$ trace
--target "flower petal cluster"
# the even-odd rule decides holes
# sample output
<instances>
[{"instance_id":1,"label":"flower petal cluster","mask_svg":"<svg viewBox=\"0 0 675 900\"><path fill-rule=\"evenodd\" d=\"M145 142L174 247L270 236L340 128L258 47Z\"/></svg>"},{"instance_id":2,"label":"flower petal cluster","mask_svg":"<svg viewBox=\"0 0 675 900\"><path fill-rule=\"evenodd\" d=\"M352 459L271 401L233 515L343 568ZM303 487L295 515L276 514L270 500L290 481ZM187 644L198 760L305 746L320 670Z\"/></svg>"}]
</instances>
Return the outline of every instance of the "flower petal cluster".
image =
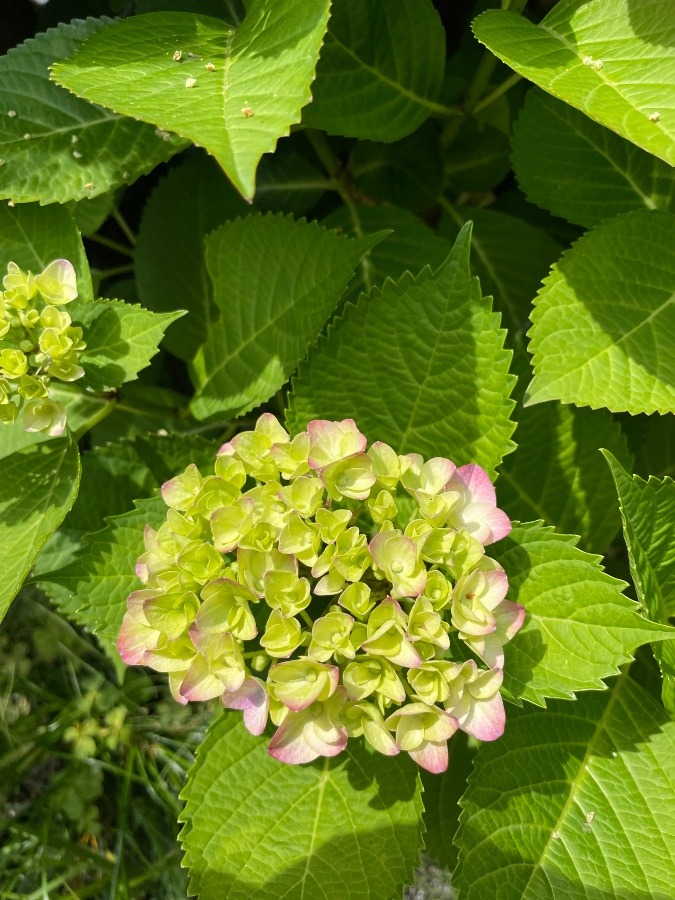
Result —
<instances>
[{"instance_id":1,"label":"flower petal cluster","mask_svg":"<svg viewBox=\"0 0 675 900\"><path fill-rule=\"evenodd\" d=\"M72 319L63 307L77 297L76 272L68 260L60 259L52 262L38 275L23 271L13 262L9 262L0 295L0 422L12 425L22 409L25 428L30 432L44 432L52 436L62 435L66 425L66 412L63 405L49 396L49 384L52 379L68 382L77 380L85 374L79 363L79 354L86 346L82 339L82 329L72 325Z\"/></svg>"},{"instance_id":2,"label":"flower petal cluster","mask_svg":"<svg viewBox=\"0 0 675 900\"><path fill-rule=\"evenodd\" d=\"M381 441L369 446L353 420L312 422L292 439L273 415L263 414L252 431L242 432L220 448L212 472L201 472L194 464L161 487L168 514L160 529L145 528L145 550L135 569L144 587L130 594L117 649L127 664L144 664L167 674L174 698L181 703L220 698L226 708L241 710L248 731L260 736L270 718L277 728L268 747L272 757L292 764L340 754L350 737L361 737L386 756L406 751L420 766L437 773L448 767L447 740L459 727L480 740L496 740L504 730L504 709L500 693L504 661L503 647L523 624L524 608L505 599L508 578L484 549L510 532L510 520L496 505L495 492L486 473L476 465L457 467L448 459L425 460L417 454L400 455Z\"/></svg>"}]
</instances>

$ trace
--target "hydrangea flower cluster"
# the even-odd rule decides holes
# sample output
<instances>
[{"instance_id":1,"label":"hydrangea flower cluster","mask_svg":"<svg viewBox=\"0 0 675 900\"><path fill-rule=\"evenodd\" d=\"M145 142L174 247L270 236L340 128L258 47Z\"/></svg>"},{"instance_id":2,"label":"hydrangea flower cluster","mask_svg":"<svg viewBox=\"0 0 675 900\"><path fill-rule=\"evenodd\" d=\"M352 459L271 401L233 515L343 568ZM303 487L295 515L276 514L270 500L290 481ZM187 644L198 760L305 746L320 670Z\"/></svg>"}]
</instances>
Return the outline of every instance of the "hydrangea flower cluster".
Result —
<instances>
[{"instance_id":1,"label":"hydrangea flower cluster","mask_svg":"<svg viewBox=\"0 0 675 900\"><path fill-rule=\"evenodd\" d=\"M66 410L62 404L49 397L49 384L52 379L69 382L79 379L85 372L79 364L79 352L85 348L81 328L72 326L71 317L61 308L77 297L76 273L70 261L61 259L51 262L40 275L22 271L15 262L9 262L0 295L0 422L12 425L22 409L25 428L30 432L45 432L53 437L62 434L66 425Z\"/></svg>"},{"instance_id":2,"label":"hydrangea flower cluster","mask_svg":"<svg viewBox=\"0 0 675 900\"><path fill-rule=\"evenodd\" d=\"M303 763L342 752L349 738L361 736L384 755L406 752L431 773L447 769L447 741L458 727L481 740L495 740L505 729L501 693L505 644L523 624L524 608L505 599L508 581L504 570L485 554L485 547L510 532L510 521L496 506L494 489L486 473L475 464L457 468L449 459L398 454L385 443L368 444L353 420L313 422L292 440L274 416L265 413L252 430L238 434L218 451L214 472L204 475L193 465L162 486L168 517L159 529L145 528L145 550L135 569L145 587L130 594L117 649L126 663L147 665L167 673L173 695L179 703L221 697L224 707L241 710L247 730L260 736L270 716L277 729L268 747L272 756L287 763Z\"/></svg>"}]
</instances>

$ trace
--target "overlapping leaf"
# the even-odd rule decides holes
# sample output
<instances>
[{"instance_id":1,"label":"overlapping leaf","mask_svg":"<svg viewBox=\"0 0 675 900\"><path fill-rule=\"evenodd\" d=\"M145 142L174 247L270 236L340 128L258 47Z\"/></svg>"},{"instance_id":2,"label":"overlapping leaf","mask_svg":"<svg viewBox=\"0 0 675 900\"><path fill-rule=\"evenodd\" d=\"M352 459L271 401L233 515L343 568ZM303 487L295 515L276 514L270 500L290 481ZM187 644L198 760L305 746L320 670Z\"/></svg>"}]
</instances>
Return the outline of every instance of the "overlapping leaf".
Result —
<instances>
[{"instance_id":1,"label":"overlapping leaf","mask_svg":"<svg viewBox=\"0 0 675 900\"><path fill-rule=\"evenodd\" d=\"M599 449L606 446L628 466L631 459L625 438L620 427L606 410L580 409L559 404L546 404L518 410L517 451L506 459L498 480L499 503L512 518L522 521L541 518L545 524L555 526L560 533L580 535L582 547L597 552L604 551L620 527L620 519L614 500L614 487Z\"/></svg>"},{"instance_id":2,"label":"overlapping leaf","mask_svg":"<svg viewBox=\"0 0 675 900\"><path fill-rule=\"evenodd\" d=\"M275 149L278 138L288 134L291 125L299 121L301 108L310 100L309 89L328 19L329 0L254 0L248 5L246 18L236 30L218 19L186 12L150 13L118 21L90 39L69 61L55 65L53 72L56 81L81 97L119 112L154 124L200 144L212 154L241 193L250 200L255 192L255 171L262 155Z\"/></svg>"},{"instance_id":3,"label":"overlapping leaf","mask_svg":"<svg viewBox=\"0 0 675 900\"><path fill-rule=\"evenodd\" d=\"M675 331L675 216L659 211L635 211L605 222L583 236L557 263L535 302L529 335L535 377L528 390L528 403L556 399L581 406L606 407L615 412L647 413L675 411L675 357L672 352L672 336Z\"/></svg>"},{"instance_id":4,"label":"overlapping leaf","mask_svg":"<svg viewBox=\"0 0 675 900\"><path fill-rule=\"evenodd\" d=\"M335 307L360 258L381 236L352 240L303 220L296 222L290 217L266 215L237 220L226 224L211 235L207 242L206 263L214 285L214 299L220 311L220 319L211 325L207 341L197 357L193 367L198 393L191 406L194 415L201 419L217 413L239 416L267 399L283 385L323 326Z\"/></svg>"},{"instance_id":5,"label":"overlapping leaf","mask_svg":"<svg viewBox=\"0 0 675 900\"><path fill-rule=\"evenodd\" d=\"M334 0L329 28L317 69L317 79L312 89L313 101L303 114L303 123L330 133L385 142L396 141L415 131L429 115L445 115L452 111L438 101L443 81L445 62L445 36L441 22L431 0Z\"/></svg>"},{"instance_id":6,"label":"overlapping leaf","mask_svg":"<svg viewBox=\"0 0 675 900\"><path fill-rule=\"evenodd\" d=\"M480 749L465 796L458 838L460 858L453 882L465 900L565 900L582 897L597 900L668 900L675 891L675 725L654 698L627 675L621 676L607 693L582 695L576 702L553 702L548 709L510 709L505 737Z\"/></svg>"},{"instance_id":7,"label":"overlapping leaf","mask_svg":"<svg viewBox=\"0 0 675 900\"><path fill-rule=\"evenodd\" d=\"M650 619L664 624L675 615L675 482L670 478L644 480L635 475L631 477L611 454L607 453L607 458L618 492L626 544L628 549L631 573L638 597ZM675 645L669 642L654 646L654 652L660 662L664 678L663 699L671 711L675 713Z\"/></svg>"},{"instance_id":8,"label":"overlapping leaf","mask_svg":"<svg viewBox=\"0 0 675 900\"><path fill-rule=\"evenodd\" d=\"M599 563L600 557L578 550L576 536L561 535L537 522L516 526L508 537L495 546L492 554L506 570L509 580L509 599L524 605L526 612L525 624L505 649L504 688L516 699L544 705L546 698L570 699L579 691L603 688L603 679L618 673L618 667L630 660L637 646L652 641L672 641L675 637L675 628L653 623L639 614L637 605L622 593L624 583L606 574Z\"/></svg>"},{"instance_id":9,"label":"overlapping leaf","mask_svg":"<svg viewBox=\"0 0 675 900\"><path fill-rule=\"evenodd\" d=\"M513 346L525 328L531 308L531 303L542 280L549 270L550 265L558 258L560 251L558 244L543 230L524 221L497 211L471 207L455 207L446 205L438 233L453 240L466 221L472 220L471 263L473 272L479 276L483 291L492 295L496 309L501 312L509 329L509 340Z\"/></svg>"},{"instance_id":10,"label":"overlapping leaf","mask_svg":"<svg viewBox=\"0 0 675 900\"><path fill-rule=\"evenodd\" d=\"M10 198L17 202L61 203L99 195L135 179L169 158L186 145L184 141L172 135L158 135L152 125L123 117L79 99L49 80L49 68L54 62L72 55L93 35L101 31L112 20L103 18L61 24L12 50L0 59L0 197Z\"/></svg>"},{"instance_id":11,"label":"overlapping leaf","mask_svg":"<svg viewBox=\"0 0 675 900\"><path fill-rule=\"evenodd\" d=\"M13 207L0 203L0 275L4 275L8 262L13 261L23 269L38 274L52 261L59 258L69 259L76 270L79 298L84 301L93 300L93 290L88 262L80 236L73 217L67 208L57 205L41 207L37 204L23 204Z\"/></svg>"},{"instance_id":12,"label":"overlapping leaf","mask_svg":"<svg viewBox=\"0 0 675 900\"><path fill-rule=\"evenodd\" d=\"M3 460L3 477L0 483L0 620L4 616L12 600L18 591L41 548L60 524L77 496L80 472L78 447L68 436L17 451Z\"/></svg>"},{"instance_id":13,"label":"overlapping leaf","mask_svg":"<svg viewBox=\"0 0 675 900\"><path fill-rule=\"evenodd\" d=\"M152 357L156 354L165 329L173 321L183 315L184 311L160 314L151 312L137 305L117 300L98 300L88 303L75 303L69 309L74 322L83 327L87 347L80 355L80 362L85 371L85 375L80 383L85 386L102 389L119 386L125 382L136 378L139 371L149 364Z\"/></svg>"},{"instance_id":14,"label":"overlapping leaf","mask_svg":"<svg viewBox=\"0 0 675 900\"><path fill-rule=\"evenodd\" d=\"M517 121L512 140L514 169L520 186L529 200L576 224L591 227L612 216L638 209L660 209L673 211L675 207L675 179L669 165L596 123L578 110L536 89L530 89Z\"/></svg>"},{"instance_id":15,"label":"overlapping leaf","mask_svg":"<svg viewBox=\"0 0 675 900\"><path fill-rule=\"evenodd\" d=\"M205 342L212 324L219 315L213 302L211 282L205 264L205 236L226 220L247 213L247 206L212 160L200 153L188 159L169 173L154 190L144 210L135 251L136 272L139 298L144 305L155 312L167 312L179 309L188 309L188 315L177 327L169 328L165 341L166 348L183 360L191 361L201 346Z\"/></svg>"},{"instance_id":16,"label":"overlapping leaf","mask_svg":"<svg viewBox=\"0 0 675 900\"><path fill-rule=\"evenodd\" d=\"M505 10L488 10L473 22L475 36L512 68L547 91L666 162L675 164L675 23L669 0L561 0L537 26L524 17Z\"/></svg>"},{"instance_id":17,"label":"overlapping leaf","mask_svg":"<svg viewBox=\"0 0 675 900\"><path fill-rule=\"evenodd\" d=\"M199 751L182 796L186 803L181 819L186 823L180 837L185 851L184 863L191 871L190 892L203 900L239 900L295 897L313 900L342 897L359 900L400 896L404 885L410 882L421 842L421 804L419 779L415 767L405 754L390 759L367 751L359 740L352 742L341 756L304 766L283 765L268 755L265 739L253 737L244 728L238 714L226 713L216 719Z\"/></svg>"},{"instance_id":18,"label":"overlapping leaf","mask_svg":"<svg viewBox=\"0 0 675 900\"><path fill-rule=\"evenodd\" d=\"M399 452L418 452L427 457L448 456L458 464L476 462L492 473L512 446L509 439L514 427L510 417L513 405L509 397L515 379L508 372L510 354L503 346L505 333L499 328L499 316L492 312L490 299L482 297L479 282L469 272L470 226L463 229L445 263L433 274L426 268L415 278L406 273L397 283L388 280L381 289L347 307L344 316L314 348L294 379L288 419L291 429L300 430L313 418L341 419L352 416L369 439L387 441Z\"/></svg>"},{"instance_id":19,"label":"overlapping leaf","mask_svg":"<svg viewBox=\"0 0 675 900\"><path fill-rule=\"evenodd\" d=\"M356 301L360 293L382 285L387 278L398 280L406 271L417 272L427 264L433 269L440 267L450 251L451 245L409 211L395 206L377 206L355 205L350 212L344 205L340 207L322 221L326 227L335 228L351 235L371 234L387 230L391 232L365 254L345 294L344 300Z\"/></svg>"}]
</instances>

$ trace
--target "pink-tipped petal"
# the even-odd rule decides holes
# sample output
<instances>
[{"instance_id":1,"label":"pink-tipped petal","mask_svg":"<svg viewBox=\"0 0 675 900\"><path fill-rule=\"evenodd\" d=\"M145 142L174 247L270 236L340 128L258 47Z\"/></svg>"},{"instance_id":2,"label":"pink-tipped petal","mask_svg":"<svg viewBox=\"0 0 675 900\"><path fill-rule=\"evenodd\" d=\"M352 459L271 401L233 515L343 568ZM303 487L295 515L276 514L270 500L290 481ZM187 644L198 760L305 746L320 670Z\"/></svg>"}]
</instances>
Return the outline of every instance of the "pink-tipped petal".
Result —
<instances>
[{"instance_id":1,"label":"pink-tipped petal","mask_svg":"<svg viewBox=\"0 0 675 900\"><path fill-rule=\"evenodd\" d=\"M302 723L296 723L296 716L289 714L277 730L272 738L268 747L268 753L277 760L289 764L301 764L310 762L318 758L320 754L309 746L304 739Z\"/></svg>"},{"instance_id":2,"label":"pink-tipped petal","mask_svg":"<svg viewBox=\"0 0 675 900\"><path fill-rule=\"evenodd\" d=\"M456 475L465 487L468 495L469 502L483 503L494 506L496 503L496 495L494 487L486 471L476 464L470 464L457 468Z\"/></svg>"},{"instance_id":3,"label":"pink-tipped petal","mask_svg":"<svg viewBox=\"0 0 675 900\"><path fill-rule=\"evenodd\" d=\"M503 668L505 658L502 640L493 632L488 634L472 637L467 642L473 651L491 668Z\"/></svg>"},{"instance_id":4,"label":"pink-tipped petal","mask_svg":"<svg viewBox=\"0 0 675 900\"><path fill-rule=\"evenodd\" d=\"M460 728L470 735L482 741L492 741L498 739L503 734L505 726L505 713L503 701L500 694L496 693L491 699L474 703L469 713L460 724Z\"/></svg>"},{"instance_id":5,"label":"pink-tipped petal","mask_svg":"<svg viewBox=\"0 0 675 900\"><path fill-rule=\"evenodd\" d=\"M143 664L149 648L148 643L148 630L134 622L128 614L124 618L117 640L117 649L124 663L131 666ZM156 647L160 635L158 631L152 646Z\"/></svg>"},{"instance_id":6,"label":"pink-tipped petal","mask_svg":"<svg viewBox=\"0 0 675 900\"><path fill-rule=\"evenodd\" d=\"M493 613L497 626L497 632L507 640L511 640L522 626L525 619L525 608L521 605L511 601L504 600L494 609Z\"/></svg>"},{"instance_id":7,"label":"pink-tipped petal","mask_svg":"<svg viewBox=\"0 0 675 900\"><path fill-rule=\"evenodd\" d=\"M259 736L264 731L267 721L269 709L269 696L262 681L254 676L245 680L241 687L234 691L227 691L222 694L221 700L226 709L242 710L244 725L253 736Z\"/></svg>"},{"instance_id":8,"label":"pink-tipped petal","mask_svg":"<svg viewBox=\"0 0 675 900\"><path fill-rule=\"evenodd\" d=\"M422 659L411 643L407 640L403 640L399 650L396 655L388 657L390 661L396 665L402 666L406 668L416 668L421 665ZM367 642L363 644L363 648L366 649Z\"/></svg>"},{"instance_id":9,"label":"pink-tipped petal","mask_svg":"<svg viewBox=\"0 0 675 900\"><path fill-rule=\"evenodd\" d=\"M448 764L448 751L447 742L437 743L427 742L421 747L415 750L409 751L411 758L421 767L433 774L439 774L447 770Z\"/></svg>"}]
</instances>

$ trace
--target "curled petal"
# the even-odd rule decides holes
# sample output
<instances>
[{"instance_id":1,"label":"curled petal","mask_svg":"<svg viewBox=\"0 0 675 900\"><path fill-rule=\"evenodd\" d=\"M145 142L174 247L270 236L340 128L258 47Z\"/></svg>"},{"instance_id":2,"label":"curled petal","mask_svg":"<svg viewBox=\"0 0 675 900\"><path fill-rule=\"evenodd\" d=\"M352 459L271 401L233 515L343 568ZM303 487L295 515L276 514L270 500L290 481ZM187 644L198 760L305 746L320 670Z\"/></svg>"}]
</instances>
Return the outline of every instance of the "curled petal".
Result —
<instances>
[{"instance_id":1,"label":"curled petal","mask_svg":"<svg viewBox=\"0 0 675 900\"><path fill-rule=\"evenodd\" d=\"M239 689L232 691L225 691L222 695L221 700L225 708L243 711L243 717L244 725L251 734L257 736L263 733L267 722L269 707L269 696L263 682L259 678L251 677L246 679Z\"/></svg>"},{"instance_id":2,"label":"curled petal","mask_svg":"<svg viewBox=\"0 0 675 900\"><path fill-rule=\"evenodd\" d=\"M415 750L408 751L412 759L421 767L433 774L439 774L447 770L448 764L448 751L447 742L433 743L435 742L427 742Z\"/></svg>"}]
</instances>

